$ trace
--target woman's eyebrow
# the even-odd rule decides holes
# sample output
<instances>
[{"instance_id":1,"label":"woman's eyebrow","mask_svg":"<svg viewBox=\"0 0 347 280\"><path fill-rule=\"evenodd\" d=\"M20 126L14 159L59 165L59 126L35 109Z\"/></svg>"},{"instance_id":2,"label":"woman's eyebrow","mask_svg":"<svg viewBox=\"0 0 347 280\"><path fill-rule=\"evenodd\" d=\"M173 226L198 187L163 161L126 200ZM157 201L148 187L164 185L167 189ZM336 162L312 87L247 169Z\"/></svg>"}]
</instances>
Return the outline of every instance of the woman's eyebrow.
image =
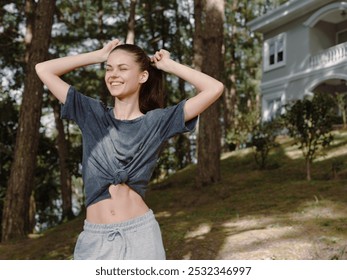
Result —
<instances>
[{"instance_id":1,"label":"woman's eyebrow","mask_svg":"<svg viewBox=\"0 0 347 280\"><path fill-rule=\"evenodd\" d=\"M116 65L119 67L126 66L130 66L129 65L125 63L121 63ZM106 66L107 67L108 67L112 68L113 66L112 65L107 63Z\"/></svg>"}]
</instances>

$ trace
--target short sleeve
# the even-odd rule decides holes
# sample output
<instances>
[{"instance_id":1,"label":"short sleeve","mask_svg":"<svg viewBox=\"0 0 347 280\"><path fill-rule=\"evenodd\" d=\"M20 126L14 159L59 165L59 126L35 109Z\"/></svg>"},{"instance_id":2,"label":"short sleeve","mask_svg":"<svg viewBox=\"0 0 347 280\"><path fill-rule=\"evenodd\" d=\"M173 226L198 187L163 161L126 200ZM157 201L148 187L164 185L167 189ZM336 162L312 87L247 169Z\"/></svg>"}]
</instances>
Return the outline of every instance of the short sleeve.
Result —
<instances>
[{"instance_id":1,"label":"short sleeve","mask_svg":"<svg viewBox=\"0 0 347 280\"><path fill-rule=\"evenodd\" d=\"M68 92L66 100L64 104L62 104L61 117L63 119L67 119L75 121L80 128L83 129L84 123L88 113L89 113L91 107L93 102L95 102L95 100L91 98L84 95L76 90L74 87L70 86Z\"/></svg>"},{"instance_id":2,"label":"short sleeve","mask_svg":"<svg viewBox=\"0 0 347 280\"><path fill-rule=\"evenodd\" d=\"M184 107L186 100L184 100L176 105L168 107L163 110L163 115L161 121L161 136L164 141L178 134L187 132L191 132L195 129L198 118L199 117L195 117L195 118L185 123L184 116Z\"/></svg>"}]
</instances>

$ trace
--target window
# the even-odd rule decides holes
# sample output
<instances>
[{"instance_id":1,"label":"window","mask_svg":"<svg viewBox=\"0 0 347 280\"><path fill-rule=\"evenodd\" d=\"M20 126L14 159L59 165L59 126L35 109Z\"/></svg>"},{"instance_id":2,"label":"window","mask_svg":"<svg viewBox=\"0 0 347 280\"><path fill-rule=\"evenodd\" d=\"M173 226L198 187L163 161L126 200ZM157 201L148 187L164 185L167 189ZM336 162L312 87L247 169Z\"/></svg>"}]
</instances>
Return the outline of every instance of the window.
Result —
<instances>
[{"instance_id":1,"label":"window","mask_svg":"<svg viewBox=\"0 0 347 280\"><path fill-rule=\"evenodd\" d=\"M268 121L272 120L280 116L282 112L282 106L281 97L280 99L279 97L274 99L266 101L266 108L264 111L263 118Z\"/></svg>"},{"instance_id":2,"label":"window","mask_svg":"<svg viewBox=\"0 0 347 280\"><path fill-rule=\"evenodd\" d=\"M266 41L265 40L264 47L264 69L265 71L274 69L275 68L285 65L285 44L286 39L285 34L281 34L277 36Z\"/></svg>"},{"instance_id":3,"label":"window","mask_svg":"<svg viewBox=\"0 0 347 280\"><path fill-rule=\"evenodd\" d=\"M282 99L278 98L274 100L272 100L269 104L269 108L271 118L272 117L277 117L281 115L281 100Z\"/></svg>"}]
</instances>

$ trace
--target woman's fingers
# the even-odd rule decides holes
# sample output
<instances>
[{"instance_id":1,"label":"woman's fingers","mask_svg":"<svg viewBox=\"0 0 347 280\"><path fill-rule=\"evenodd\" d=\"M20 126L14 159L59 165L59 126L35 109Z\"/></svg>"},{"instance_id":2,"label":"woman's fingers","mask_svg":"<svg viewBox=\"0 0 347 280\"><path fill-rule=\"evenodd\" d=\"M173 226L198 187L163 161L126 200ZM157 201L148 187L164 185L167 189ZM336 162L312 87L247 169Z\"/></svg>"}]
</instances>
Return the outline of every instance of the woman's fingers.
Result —
<instances>
[{"instance_id":1,"label":"woman's fingers","mask_svg":"<svg viewBox=\"0 0 347 280\"><path fill-rule=\"evenodd\" d=\"M167 51L163 49L160 50L155 52L154 56L152 57L155 59L157 60L155 61L159 61L163 58L166 57L170 57L170 53Z\"/></svg>"},{"instance_id":2,"label":"woman's fingers","mask_svg":"<svg viewBox=\"0 0 347 280\"><path fill-rule=\"evenodd\" d=\"M112 49L118 46L119 45L123 44L119 39L115 39L109 42L109 43L112 48Z\"/></svg>"}]
</instances>

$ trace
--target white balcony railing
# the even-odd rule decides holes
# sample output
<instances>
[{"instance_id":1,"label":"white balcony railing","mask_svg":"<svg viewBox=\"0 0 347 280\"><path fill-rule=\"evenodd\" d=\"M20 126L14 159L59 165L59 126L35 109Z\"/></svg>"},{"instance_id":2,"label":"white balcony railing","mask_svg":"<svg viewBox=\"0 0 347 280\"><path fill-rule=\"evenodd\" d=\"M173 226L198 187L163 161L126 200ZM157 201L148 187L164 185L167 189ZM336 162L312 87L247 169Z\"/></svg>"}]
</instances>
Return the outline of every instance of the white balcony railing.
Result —
<instances>
[{"instance_id":1,"label":"white balcony railing","mask_svg":"<svg viewBox=\"0 0 347 280\"><path fill-rule=\"evenodd\" d=\"M327 66L339 63L346 59L347 59L347 43L344 43L337 45L323 51L315 55L312 55L309 59L309 66L312 67L323 66Z\"/></svg>"}]
</instances>

